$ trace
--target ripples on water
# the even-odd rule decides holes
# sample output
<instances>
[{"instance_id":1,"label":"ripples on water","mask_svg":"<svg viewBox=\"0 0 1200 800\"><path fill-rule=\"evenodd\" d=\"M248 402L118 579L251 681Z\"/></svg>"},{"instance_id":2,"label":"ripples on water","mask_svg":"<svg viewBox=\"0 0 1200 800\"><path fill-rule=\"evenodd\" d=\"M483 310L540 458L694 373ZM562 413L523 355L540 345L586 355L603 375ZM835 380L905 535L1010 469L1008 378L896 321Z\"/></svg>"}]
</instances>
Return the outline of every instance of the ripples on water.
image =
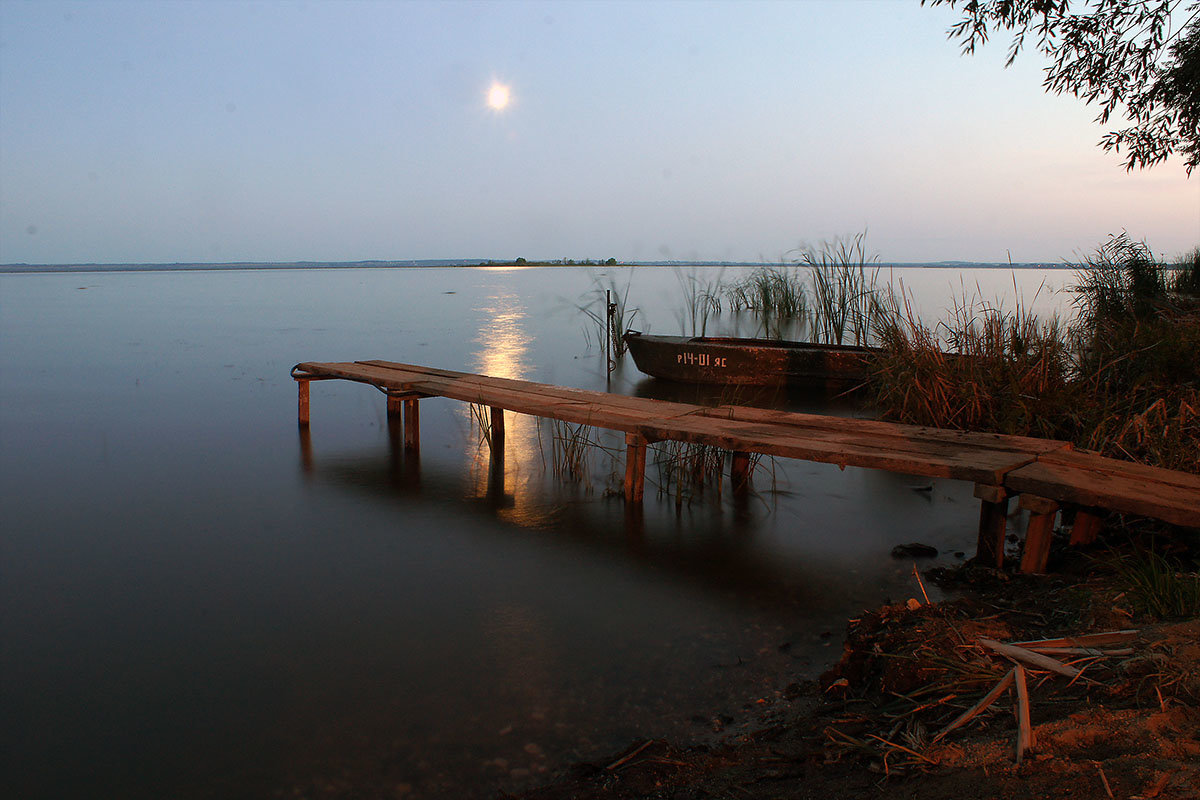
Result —
<instances>
[{"instance_id":1,"label":"ripples on water","mask_svg":"<svg viewBox=\"0 0 1200 800\"><path fill-rule=\"evenodd\" d=\"M941 547L944 561L972 548L976 510L969 486L886 474L792 461L756 476L757 497L743 512L707 496L679 509L648 487L645 514L632 518L612 495L621 465L598 458L588 486L557 483L546 463L547 430L531 418L508 414L505 471L492 471L467 406L447 400L422 400L422 450L418 459L398 448L376 390L343 382L313 383L311 434L298 437L290 366L298 361L383 358L589 388L606 388L603 360L587 347L577 303L592 277L584 270L373 270L0 275L0 763L16 796L245 797L348 794L462 797L516 788L574 760L598 759L640 736L703 736L714 718L742 719L794 681L814 676L836 657L845 619L865 607L912 595L911 564L888 558L892 545L917 539ZM677 333L670 271L618 270L649 329ZM936 304L957 274L929 270L905 276ZM663 394L628 365L611 378L614 392ZM1007 291L1012 275L970 275ZM1042 275L1017 276L1031 296ZM807 409L820 401L791 397Z\"/></svg>"}]
</instances>

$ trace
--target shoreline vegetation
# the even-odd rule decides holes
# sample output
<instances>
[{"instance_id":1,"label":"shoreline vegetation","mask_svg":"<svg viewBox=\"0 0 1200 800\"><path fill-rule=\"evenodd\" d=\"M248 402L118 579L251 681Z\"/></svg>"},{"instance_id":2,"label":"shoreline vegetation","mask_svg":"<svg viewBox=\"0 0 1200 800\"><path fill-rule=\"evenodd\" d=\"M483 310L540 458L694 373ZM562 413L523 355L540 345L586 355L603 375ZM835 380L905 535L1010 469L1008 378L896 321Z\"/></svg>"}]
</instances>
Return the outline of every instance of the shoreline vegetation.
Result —
<instances>
[{"instance_id":1,"label":"shoreline vegetation","mask_svg":"<svg viewBox=\"0 0 1200 800\"><path fill-rule=\"evenodd\" d=\"M802 249L792 264L757 267L748 272L704 278L677 268L680 290L676 318L683 336L751 336L876 347L867 384L859 388L882 419L935 427L1059 439L1117 458L1200 474L1200 311L1200 247L1169 265L1156 260L1148 246L1123 234L1112 237L1080 263L1068 265L1079 277L1071 289L1075 319L1039 318L1024 297L990 300L963 292L941 320L919 315L905 287L880 280L886 267L867 254L863 234ZM635 319L639 309L629 306L630 285L598 280L579 307L602 332L603 304L611 296L617 320ZM603 342L603 335L588 331L588 339Z\"/></svg>"},{"instance_id":2,"label":"shoreline vegetation","mask_svg":"<svg viewBox=\"0 0 1200 800\"><path fill-rule=\"evenodd\" d=\"M596 763L575 764L546 786L519 795L526 800L735 797L748 798L887 797L941 799L1115 797L1200 798L1200 540L1196 531L1109 513L1101 539L1086 548L1068 547L1069 515L1055 534L1049 575L1022 575L973 563L925 572L951 599L931 604L915 562L912 598L850 619L842 658L824 675L748 701L743 710L748 721L716 740L679 743L649 738ZM880 347L866 395L882 417L919 424L1057 438L1118 458L1200 474L1200 247L1169 265L1157 262L1146 244L1114 235L1079 265L1072 320L1038 319L1020 298L1005 305L963 296L940 322L920 319L904 294L879 285L860 238L803 254L793 267L769 267L731 284L680 281L687 310L676 316L698 332L745 312L755 317L760 333L786 329L815 341L866 341Z\"/></svg>"}]
</instances>

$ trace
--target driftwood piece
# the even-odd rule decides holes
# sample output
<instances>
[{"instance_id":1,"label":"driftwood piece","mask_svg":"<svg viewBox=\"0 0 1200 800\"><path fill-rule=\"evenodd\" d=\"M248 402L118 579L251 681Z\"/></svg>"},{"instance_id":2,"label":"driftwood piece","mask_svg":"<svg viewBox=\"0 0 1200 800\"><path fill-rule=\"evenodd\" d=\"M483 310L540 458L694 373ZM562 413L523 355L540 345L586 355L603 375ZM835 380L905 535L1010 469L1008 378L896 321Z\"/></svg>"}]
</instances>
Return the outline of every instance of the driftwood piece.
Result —
<instances>
[{"instance_id":1,"label":"driftwood piece","mask_svg":"<svg viewBox=\"0 0 1200 800\"><path fill-rule=\"evenodd\" d=\"M979 643L984 646L1019 663L1023 662L1027 664L1073 678L1079 674L1079 670L1064 664L1050 657L1019 646L1005 644L986 638L980 638Z\"/></svg>"},{"instance_id":2,"label":"driftwood piece","mask_svg":"<svg viewBox=\"0 0 1200 800\"><path fill-rule=\"evenodd\" d=\"M1017 707L1016 711L1018 728L1016 762L1020 764L1026 751L1036 747L1036 743L1030 720L1029 700L1025 668L1019 662L1014 668L1017 699Z\"/></svg>"},{"instance_id":3,"label":"driftwood piece","mask_svg":"<svg viewBox=\"0 0 1200 800\"><path fill-rule=\"evenodd\" d=\"M1047 655L1076 655L1105 657L1130 655L1134 652L1133 648L1102 649L1083 647L1060 647L1030 646L1025 649Z\"/></svg>"},{"instance_id":4,"label":"driftwood piece","mask_svg":"<svg viewBox=\"0 0 1200 800\"><path fill-rule=\"evenodd\" d=\"M935 743L985 710L997 700L1013 683L1015 670L1010 670L976 705L969 709L954 720L935 736L932 741Z\"/></svg>"},{"instance_id":5,"label":"driftwood piece","mask_svg":"<svg viewBox=\"0 0 1200 800\"><path fill-rule=\"evenodd\" d=\"M1134 629L1113 631L1056 638L1015 642L1009 644L1033 650L1043 647L1089 647L1129 642L1137 637L1141 631Z\"/></svg>"}]
</instances>

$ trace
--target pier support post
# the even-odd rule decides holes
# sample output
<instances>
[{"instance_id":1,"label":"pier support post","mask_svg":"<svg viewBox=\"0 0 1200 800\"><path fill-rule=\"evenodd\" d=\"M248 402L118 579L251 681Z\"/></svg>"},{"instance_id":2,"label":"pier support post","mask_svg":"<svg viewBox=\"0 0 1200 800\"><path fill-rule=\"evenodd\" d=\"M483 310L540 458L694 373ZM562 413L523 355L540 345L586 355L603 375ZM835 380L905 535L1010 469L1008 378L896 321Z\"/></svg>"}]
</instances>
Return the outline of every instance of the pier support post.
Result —
<instances>
[{"instance_id":1,"label":"pier support post","mask_svg":"<svg viewBox=\"0 0 1200 800\"><path fill-rule=\"evenodd\" d=\"M502 408L493 406L490 411L491 460L503 464L504 457L505 439L504 413Z\"/></svg>"},{"instance_id":2,"label":"pier support post","mask_svg":"<svg viewBox=\"0 0 1200 800\"><path fill-rule=\"evenodd\" d=\"M401 418L402 414L403 399L399 396L387 394L387 415L389 420Z\"/></svg>"},{"instance_id":3,"label":"pier support post","mask_svg":"<svg viewBox=\"0 0 1200 800\"><path fill-rule=\"evenodd\" d=\"M641 435L634 433L626 433L626 444L627 448L624 487L625 501L632 503L642 503L644 495L645 471L647 440Z\"/></svg>"},{"instance_id":4,"label":"pier support post","mask_svg":"<svg viewBox=\"0 0 1200 800\"><path fill-rule=\"evenodd\" d=\"M299 426L307 428L310 423L310 380L305 378L296 379L298 390L298 422Z\"/></svg>"},{"instance_id":5,"label":"pier support post","mask_svg":"<svg viewBox=\"0 0 1200 800\"><path fill-rule=\"evenodd\" d=\"M750 454L745 451L733 451L731 457L730 475L732 490L735 497L743 497L748 493L751 473Z\"/></svg>"},{"instance_id":6,"label":"pier support post","mask_svg":"<svg viewBox=\"0 0 1200 800\"><path fill-rule=\"evenodd\" d=\"M407 450L418 451L420 445L419 400L415 398L405 398L403 402L404 445Z\"/></svg>"},{"instance_id":7,"label":"pier support post","mask_svg":"<svg viewBox=\"0 0 1200 800\"><path fill-rule=\"evenodd\" d=\"M984 484L975 484L974 496L981 500L981 506L977 544L976 559L978 563L999 568L1003 567L1004 543L1006 533L1009 498L1004 487Z\"/></svg>"},{"instance_id":8,"label":"pier support post","mask_svg":"<svg viewBox=\"0 0 1200 800\"><path fill-rule=\"evenodd\" d=\"M1031 512L1020 567L1021 573L1045 573L1053 531L1053 526L1059 506L1057 502L1045 498L1023 494L1020 498L1020 507Z\"/></svg>"},{"instance_id":9,"label":"pier support post","mask_svg":"<svg viewBox=\"0 0 1200 800\"><path fill-rule=\"evenodd\" d=\"M1104 524L1099 509L1080 507L1077 511L1069 542L1073 546L1093 544Z\"/></svg>"}]
</instances>

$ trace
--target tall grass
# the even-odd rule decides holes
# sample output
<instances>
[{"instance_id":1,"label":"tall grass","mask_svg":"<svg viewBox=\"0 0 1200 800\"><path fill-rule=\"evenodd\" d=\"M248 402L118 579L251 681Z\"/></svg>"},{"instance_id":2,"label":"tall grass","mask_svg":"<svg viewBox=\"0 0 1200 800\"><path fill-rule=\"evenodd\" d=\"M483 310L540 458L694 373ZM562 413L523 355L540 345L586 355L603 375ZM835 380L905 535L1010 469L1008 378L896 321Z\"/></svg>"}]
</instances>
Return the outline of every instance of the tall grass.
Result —
<instances>
[{"instance_id":1,"label":"tall grass","mask_svg":"<svg viewBox=\"0 0 1200 800\"><path fill-rule=\"evenodd\" d=\"M1173 564L1161 555L1147 550L1123 557L1115 561L1116 571L1127 587L1127 597L1135 613L1159 619L1194 617L1200 615L1200 575L1194 569L1187 571L1182 566Z\"/></svg>"},{"instance_id":2,"label":"tall grass","mask_svg":"<svg viewBox=\"0 0 1200 800\"><path fill-rule=\"evenodd\" d=\"M723 482L723 468L727 451L717 447L670 440L664 440L650 446L651 461L657 472L659 494L674 498L677 511L685 502L689 504L704 495L707 490L719 499Z\"/></svg>"},{"instance_id":3,"label":"tall grass","mask_svg":"<svg viewBox=\"0 0 1200 800\"><path fill-rule=\"evenodd\" d=\"M811 270L813 301L810 319L810 335L813 341L821 343L867 345L876 324L876 319L888 306L887 298L882 295L878 283L879 269L876 256L868 256L865 243L866 233L862 232L848 238L838 238L831 242L822 242L819 248L807 247L801 249L798 263L805 265Z\"/></svg>"},{"instance_id":4,"label":"tall grass","mask_svg":"<svg viewBox=\"0 0 1200 800\"><path fill-rule=\"evenodd\" d=\"M875 319L875 330L884 351L874 360L872 384L878 406L885 417L918 424L1064 439L1111 456L1200 474L1200 306L1183 301L1146 246L1123 235L1112 237L1080 265L1082 276L1076 291L1077 322L1067 326L1055 318L1040 319L1019 299L1013 309L960 300L949 319L932 327L916 318L907 299L896 305L900 313Z\"/></svg>"},{"instance_id":5,"label":"tall grass","mask_svg":"<svg viewBox=\"0 0 1200 800\"><path fill-rule=\"evenodd\" d=\"M757 269L748 276L725 288L725 295L731 311L751 311L759 321L763 334L769 338L784 338L794 328L802 324L807 312L807 300L804 277L797 269L766 267Z\"/></svg>"},{"instance_id":6,"label":"tall grass","mask_svg":"<svg viewBox=\"0 0 1200 800\"><path fill-rule=\"evenodd\" d=\"M1177 260L1171 283L1172 290L1181 295L1189 296L1194 299L1200 299L1200 247L1197 247Z\"/></svg>"},{"instance_id":7,"label":"tall grass","mask_svg":"<svg viewBox=\"0 0 1200 800\"><path fill-rule=\"evenodd\" d=\"M684 272L676 267L675 274L681 288L683 307L675 313L683 334L693 336L706 336L710 320L721 315L723 308L722 297L724 293L722 286L723 270L716 276L707 280L702 279L693 272Z\"/></svg>"},{"instance_id":8,"label":"tall grass","mask_svg":"<svg viewBox=\"0 0 1200 800\"><path fill-rule=\"evenodd\" d=\"M882 352L873 359L871 383L877 403L889 418L910 423L942 427L1052 437L1060 433L1061 418L1071 405L1068 389L1068 344L1065 327L1056 320L1042 321L1020 300L1011 311L963 296L957 300L950 319L932 327L917 317L906 296L897 312L877 316L873 321Z\"/></svg>"},{"instance_id":9,"label":"tall grass","mask_svg":"<svg viewBox=\"0 0 1200 800\"><path fill-rule=\"evenodd\" d=\"M542 441L542 424L548 425L549 429L552 474L561 481L589 485L591 476L591 456L599 448L594 436L594 428L585 424L573 424L551 418L539 418L538 433L540 448Z\"/></svg>"}]
</instances>

